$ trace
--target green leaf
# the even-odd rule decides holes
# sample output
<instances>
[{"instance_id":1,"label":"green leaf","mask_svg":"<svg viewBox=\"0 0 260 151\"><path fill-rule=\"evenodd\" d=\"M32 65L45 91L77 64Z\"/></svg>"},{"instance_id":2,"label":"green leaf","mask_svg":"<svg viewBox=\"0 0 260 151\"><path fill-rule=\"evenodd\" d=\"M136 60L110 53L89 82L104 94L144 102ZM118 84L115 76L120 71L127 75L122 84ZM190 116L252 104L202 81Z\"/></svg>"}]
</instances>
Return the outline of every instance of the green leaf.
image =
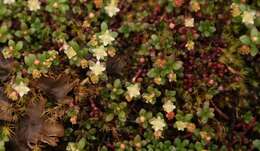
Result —
<instances>
[{"instance_id":1,"label":"green leaf","mask_svg":"<svg viewBox=\"0 0 260 151\"><path fill-rule=\"evenodd\" d=\"M173 65L173 69L175 70L179 70L181 68L183 63L181 62L183 61L176 61Z\"/></svg>"},{"instance_id":2,"label":"green leaf","mask_svg":"<svg viewBox=\"0 0 260 151\"><path fill-rule=\"evenodd\" d=\"M114 84L113 84L115 88L117 88L121 87L121 83L120 79L116 79L114 82Z\"/></svg>"},{"instance_id":3,"label":"green leaf","mask_svg":"<svg viewBox=\"0 0 260 151\"><path fill-rule=\"evenodd\" d=\"M253 147L260 151L260 140L258 139L257 139L253 141Z\"/></svg>"},{"instance_id":4,"label":"green leaf","mask_svg":"<svg viewBox=\"0 0 260 151\"><path fill-rule=\"evenodd\" d=\"M157 68L153 68L147 73L148 77L152 78L157 76L159 73L158 69Z\"/></svg>"},{"instance_id":5,"label":"green leaf","mask_svg":"<svg viewBox=\"0 0 260 151\"><path fill-rule=\"evenodd\" d=\"M108 26L106 22L102 22L101 25L101 31L106 31L108 28Z\"/></svg>"},{"instance_id":6,"label":"green leaf","mask_svg":"<svg viewBox=\"0 0 260 151\"><path fill-rule=\"evenodd\" d=\"M36 58L36 56L32 54L28 54L30 55L24 57L24 61L26 65L30 66L33 65L34 61Z\"/></svg>"},{"instance_id":7,"label":"green leaf","mask_svg":"<svg viewBox=\"0 0 260 151\"><path fill-rule=\"evenodd\" d=\"M252 44L251 43L251 41L249 37L245 35L244 35L239 38L242 43L248 45Z\"/></svg>"},{"instance_id":8,"label":"green leaf","mask_svg":"<svg viewBox=\"0 0 260 151\"><path fill-rule=\"evenodd\" d=\"M259 32L258 32L257 28L253 27L251 30L250 35L251 37L258 36Z\"/></svg>"},{"instance_id":9,"label":"green leaf","mask_svg":"<svg viewBox=\"0 0 260 151\"><path fill-rule=\"evenodd\" d=\"M254 56L258 53L258 49L253 43L251 46L251 55Z\"/></svg>"},{"instance_id":10,"label":"green leaf","mask_svg":"<svg viewBox=\"0 0 260 151\"><path fill-rule=\"evenodd\" d=\"M20 41L15 45L15 50L18 51L20 51L23 47L23 43L24 42Z\"/></svg>"},{"instance_id":11,"label":"green leaf","mask_svg":"<svg viewBox=\"0 0 260 151\"><path fill-rule=\"evenodd\" d=\"M86 144L86 139L85 138L81 138L77 145L78 149L83 150Z\"/></svg>"},{"instance_id":12,"label":"green leaf","mask_svg":"<svg viewBox=\"0 0 260 151\"><path fill-rule=\"evenodd\" d=\"M115 114L111 113L107 115L105 119L106 122L109 122L113 120L114 116L114 115Z\"/></svg>"}]
</instances>

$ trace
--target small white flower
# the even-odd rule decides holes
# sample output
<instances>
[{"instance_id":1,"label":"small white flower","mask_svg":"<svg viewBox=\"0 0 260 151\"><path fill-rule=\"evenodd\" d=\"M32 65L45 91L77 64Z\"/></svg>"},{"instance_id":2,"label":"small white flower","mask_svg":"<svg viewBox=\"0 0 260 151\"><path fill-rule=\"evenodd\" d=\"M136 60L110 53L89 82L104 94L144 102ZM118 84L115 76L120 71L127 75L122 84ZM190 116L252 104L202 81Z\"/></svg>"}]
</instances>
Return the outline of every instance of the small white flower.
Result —
<instances>
[{"instance_id":1,"label":"small white flower","mask_svg":"<svg viewBox=\"0 0 260 151\"><path fill-rule=\"evenodd\" d=\"M99 46L101 47L95 48L92 50L94 54L93 54L98 60L103 59L105 59L103 58L107 56L107 54L106 50L104 46Z\"/></svg>"},{"instance_id":2,"label":"small white flower","mask_svg":"<svg viewBox=\"0 0 260 151\"><path fill-rule=\"evenodd\" d=\"M20 82L19 85L15 84L12 85L12 88L18 93L20 97L22 97L30 91L30 88L22 82Z\"/></svg>"},{"instance_id":3,"label":"small white flower","mask_svg":"<svg viewBox=\"0 0 260 151\"><path fill-rule=\"evenodd\" d=\"M184 130L187 126L187 122L180 121L176 121L175 126L179 131L184 131Z\"/></svg>"},{"instance_id":4,"label":"small white flower","mask_svg":"<svg viewBox=\"0 0 260 151\"><path fill-rule=\"evenodd\" d=\"M4 0L3 3L6 4L11 4L15 3L15 0Z\"/></svg>"},{"instance_id":5,"label":"small white flower","mask_svg":"<svg viewBox=\"0 0 260 151\"><path fill-rule=\"evenodd\" d=\"M105 10L107 14L111 17L112 17L117 14L120 10L121 9L117 8L117 4L115 0L112 0L110 4L105 7Z\"/></svg>"},{"instance_id":6,"label":"small white flower","mask_svg":"<svg viewBox=\"0 0 260 151\"><path fill-rule=\"evenodd\" d=\"M97 63L90 67L90 69L93 73L93 74L97 76L102 74L104 72L102 71L106 71L105 70L104 64L103 66L99 61Z\"/></svg>"},{"instance_id":7,"label":"small white flower","mask_svg":"<svg viewBox=\"0 0 260 151\"><path fill-rule=\"evenodd\" d=\"M99 36L100 39L104 46L108 46L107 45L112 43L115 39L111 34L109 30L106 30L103 34Z\"/></svg>"},{"instance_id":8,"label":"small white flower","mask_svg":"<svg viewBox=\"0 0 260 151\"><path fill-rule=\"evenodd\" d=\"M185 23L185 27L194 27L194 18L186 18L184 22L185 22L184 25Z\"/></svg>"},{"instance_id":9,"label":"small white flower","mask_svg":"<svg viewBox=\"0 0 260 151\"><path fill-rule=\"evenodd\" d=\"M70 46L68 46L68 48L64 50L64 52L67 56L69 59L70 59L77 55L76 51ZM66 45L66 47L67 47L67 46Z\"/></svg>"},{"instance_id":10,"label":"small white flower","mask_svg":"<svg viewBox=\"0 0 260 151\"><path fill-rule=\"evenodd\" d=\"M254 24L254 20L256 15L256 12L254 11L244 11L242 15L242 22L246 24Z\"/></svg>"},{"instance_id":11,"label":"small white flower","mask_svg":"<svg viewBox=\"0 0 260 151\"><path fill-rule=\"evenodd\" d=\"M168 100L164 103L163 107L164 111L168 113L172 112L176 107L172 102L173 101Z\"/></svg>"},{"instance_id":12,"label":"small white flower","mask_svg":"<svg viewBox=\"0 0 260 151\"><path fill-rule=\"evenodd\" d=\"M138 84L134 84L133 86L133 84L127 87L127 94L128 94L130 98L136 97L140 95L140 88Z\"/></svg>"},{"instance_id":13,"label":"small white flower","mask_svg":"<svg viewBox=\"0 0 260 151\"><path fill-rule=\"evenodd\" d=\"M163 119L159 116L156 118L154 118L150 120L150 125L151 123L152 127L155 131L162 131L163 129L166 125L164 119Z\"/></svg>"},{"instance_id":14,"label":"small white flower","mask_svg":"<svg viewBox=\"0 0 260 151\"><path fill-rule=\"evenodd\" d=\"M28 6L30 11L38 11L36 10L40 9L40 4L42 4L38 1L40 0L28 0Z\"/></svg>"}]
</instances>

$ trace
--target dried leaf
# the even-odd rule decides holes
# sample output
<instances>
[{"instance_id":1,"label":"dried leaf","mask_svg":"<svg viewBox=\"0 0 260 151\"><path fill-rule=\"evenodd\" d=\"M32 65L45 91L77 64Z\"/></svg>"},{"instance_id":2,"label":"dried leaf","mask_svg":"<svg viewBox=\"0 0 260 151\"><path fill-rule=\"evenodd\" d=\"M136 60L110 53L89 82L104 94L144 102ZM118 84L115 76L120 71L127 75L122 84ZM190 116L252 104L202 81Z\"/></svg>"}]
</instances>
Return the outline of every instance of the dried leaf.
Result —
<instances>
[{"instance_id":1,"label":"dried leaf","mask_svg":"<svg viewBox=\"0 0 260 151\"><path fill-rule=\"evenodd\" d=\"M56 146L59 140L58 138L63 136L64 134L64 129L62 124L61 124L57 121L52 121L48 120L44 117L42 115L45 109L45 106L46 100L42 98L40 98L39 102L35 103L32 100L28 106L26 116L20 122L17 129L17 134L16 132L18 144L22 144L24 146L28 145L27 146L32 149L34 145L42 143L47 143L47 144L52 146Z\"/></svg>"},{"instance_id":2,"label":"dried leaf","mask_svg":"<svg viewBox=\"0 0 260 151\"><path fill-rule=\"evenodd\" d=\"M57 77L59 78L55 79L44 77L40 78L39 80L34 83L39 89L43 91L48 95L54 98L59 101L60 100L64 99L71 90L75 87L79 80L77 79L72 81L69 76L65 75L66 76Z\"/></svg>"}]
</instances>

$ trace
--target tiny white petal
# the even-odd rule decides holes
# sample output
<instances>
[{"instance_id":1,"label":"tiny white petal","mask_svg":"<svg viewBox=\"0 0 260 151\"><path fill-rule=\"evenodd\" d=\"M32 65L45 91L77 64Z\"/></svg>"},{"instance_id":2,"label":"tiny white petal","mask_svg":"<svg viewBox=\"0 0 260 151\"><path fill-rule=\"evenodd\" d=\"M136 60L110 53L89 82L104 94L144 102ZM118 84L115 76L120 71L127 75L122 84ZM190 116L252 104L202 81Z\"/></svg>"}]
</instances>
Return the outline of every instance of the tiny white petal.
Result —
<instances>
[{"instance_id":1,"label":"tiny white petal","mask_svg":"<svg viewBox=\"0 0 260 151\"><path fill-rule=\"evenodd\" d=\"M140 88L138 84L133 84L135 85L131 85L127 87L127 92L130 98L136 97L140 95Z\"/></svg>"},{"instance_id":2,"label":"tiny white petal","mask_svg":"<svg viewBox=\"0 0 260 151\"><path fill-rule=\"evenodd\" d=\"M101 64L100 64L99 60L97 63L90 67L90 69L93 73L93 74L97 76L102 74L103 72L104 70L105 72L105 67Z\"/></svg>"},{"instance_id":3,"label":"tiny white petal","mask_svg":"<svg viewBox=\"0 0 260 151\"><path fill-rule=\"evenodd\" d=\"M168 113L172 112L176 107L172 102L172 101L169 100L165 102L163 106L164 111Z\"/></svg>"},{"instance_id":4,"label":"tiny white petal","mask_svg":"<svg viewBox=\"0 0 260 151\"><path fill-rule=\"evenodd\" d=\"M108 46L107 45L112 43L115 39L111 34L109 30L106 30L103 34L99 36L100 39L104 46Z\"/></svg>"},{"instance_id":5,"label":"tiny white petal","mask_svg":"<svg viewBox=\"0 0 260 151\"><path fill-rule=\"evenodd\" d=\"M163 129L166 125L164 119L163 119L159 116L156 118L151 119L150 124L151 124L153 129L156 131L162 131Z\"/></svg>"},{"instance_id":6,"label":"tiny white petal","mask_svg":"<svg viewBox=\"0 0 260 151\"><path fill-rule=\"evenodd\" d=\"M242 15L242 22L246 24L254 24L254 21L256 13L255 11L244 11Z\"/></svg>"},{"instance_id":7,"label":"tiny white petal","mask_svg":"<svg viewBox=\"0 0 260 151\"><path fill-rule=\"evenodd\" d=\"M120 10L121 9L117 8L116 4L117 5L117 3L115 3L113 0L110 4L105 7L105 10L107 14L111 17L112 17L117 14Z\"/></svg>"},{"instance_id":8,"label":"tiny white petal","mask_svg":"<svg viewBox=\"0 0 260 151\"><path fill-rule=\"evenodd\" d=\"M105 59L103 58L107 56L107 54L106 50L104 46L99 46L101 47L95 48L91 51L93 51L93 54L98 60L103 59Z\"/></svg>"},{"instance_id":9,"label":"tiny white petal","mask_svg":"<svg viewBox=\"0 0 260 151\"><path fill-rule=\"evenodd\" d=\"M17 85L18 84L13 84L12 87L19 95L21 97L22 97L27 94L30 90L30 88L22 82L21 82Z\"/></svg>"},{"instance_id":10,"label":"tiny white petal","mask_svg":"<svg viewBox=\"0 0 260 151\"><path fill-rule=\"evenodd\" d=\"M30 11L38 11L36 10L40 9L40 4L42 4L38 1L40 0L28 0L28 6Z\"/></svg>"}]
</instances>

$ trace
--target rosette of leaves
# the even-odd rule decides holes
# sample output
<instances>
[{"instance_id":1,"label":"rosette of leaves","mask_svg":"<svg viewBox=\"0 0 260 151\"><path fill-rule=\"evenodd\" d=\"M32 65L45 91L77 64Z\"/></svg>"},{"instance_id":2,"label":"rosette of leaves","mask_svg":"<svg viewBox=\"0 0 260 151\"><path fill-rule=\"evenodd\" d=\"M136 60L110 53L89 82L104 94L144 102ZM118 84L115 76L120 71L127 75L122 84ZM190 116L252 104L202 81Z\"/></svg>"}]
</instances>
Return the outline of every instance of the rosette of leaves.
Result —
<instances>
[{"instance_id":1,"label":"rosette of leaves","mask_svg":"<svg viewBox=\"0 0 260 151\"><path fill-rule=\"evenodd\" d=\"M26 24L27 20L26 22L26 19L21 19L20 22L20 30L16 30L14 33L15 36L19 38L23 39L28 42L31 42L32 38L33 31L34 30L30 29L29 25ZM37 28L41 28L43 25L39 26L37 26ZM30 25L33 26L33 24Z\"/></svg>"},{"instance_id":2,"label":"rosette of leaves","mask_svg":"<svg viewBox=\"0 0 260 151\"><path fill-rule=\"evenodd\" d=\"M22 50L23 46L23 42L21 41L16 42L12 40L9 40L8 42L8 46L3 49L2 53L5 58L9 58L13 57L16 58L20 58L21 54L20 51Z\"/></svg>"},{"instance_id":3,"label":"rosette of leaves","mask_svg":"<svg viewBox=\"0 0 260 151\"><path fill-rule=\"evenodd\" d=\"M161 92L157 89L151 86L147 86L149 87L147 88L145 93L142 94L142 96L144 99L144 100L146 103L155 104L156 100L156 98L158 98L161 94Z\"/></svg>"},{"instance_id":4,"label":"rosette of leaves","mask_svg":"<svg viewBox=\"0 0 260 151\"><path fill-rule=\"evenodd\" d=\"M209 37L213 35L213 34L216 30L216 29L213 23L207 20L208 21L201 21L199 24L198 30L201 32L204 37Z\"/></svg>"},{"instance_id":5,"label":"rosette of leaves","mask_svg":"<svg viewBox=\"0 0 260 151\"><path fill-rule=\"evenodd\" d=\"M47 3L47 7L46 5L45 10L53 14L59 15L61 14L63 15L69 10L70 6L69 8L69 4L68 2L70 1L64 0L48 0Z\"/></svg>"},{"instance_id":6,"label":"rosette of leaves","mask_svg":"<svg viewBox=\"0 0 260 151\"><path fill-rule=\"evenodd\" d=\"M176 91L168 90L166 90L165 93L165 95L162 100L163 101L171 100L172 102L176 102L176 97L175 99Z\"/></svg>"},{"instance_id":7,"label":"rosette of leaves","mask_svg":"<svg viewBox=\"0 0 260 151\"><path fill-rule=\"evenodd\" d=\"M209 119L213 118L215 116L214 113L214 109L209 107L209 102L204 102L203 107L198 109L197 114L197 116L201 119L199 120L203 123L201 124L205 124L207 123Z\"/></svg>"},{"instance_id":8,"label":"rosette of leaves","mask_svg":"<svg viewBox=\"0 0 260 151\"><path fill-rule=\"evenodd\" d=\"M176 138L174 141L174 145L176 146L176 150L180 151L184 151L188 150L188 145L189 147L190 141L187 139L181 140L180 138Z\"/></svg>"},{"instance_id":9,"label":"rosette of leaves","mask_svg":"<svg viewBox=\"0 0 260 151\"><path fill-rule=\"evenodd\" d=\"M114 84L107 84L106 88L108 89L104 90L107 92L104 92L106 95L108 97L112 100L118 100L120 97L124 92L124 90L122 88L122 84L120 80L121 79L117 79L112 83Z\"/></svg>"},{"instance_id":10,"label":"rosette of leaves","mask_svg":"<svg viewBox=\"0 0 260 151\"><path fill-rule=\"evenodd\" d=\"M249 46L250 47L250 51L252 56L255 56L258 52L259 51L258 48L260 44L260 33L257 29L256 27L253 27L250 32L250 36L246 35L243 35L239 38L242 43Z\"/></svg>"},{"instance_id":11,"label":"rosette of leaves","mask_svg":"<svg viewBox=\"0 0 260 151\"><path fill-rule=\"evenodd\" d=\"M148 127L149 123L149 121L153 116L152 112L148 111L146 111L146 110L142 108L139 112L139 116L137 117L136 122L142 126L142 127L146 129Z\"/></svg>"},{"instance_id":12,"label":"rosette of leaves","mask_svg":"<svg viewBox=\"0 0 260 151\"><path fill-rule=\"evenodd\" d=\"M72 47L68 49L71 49L71 51L75 51L76 55L69 59L69 61L71 65L75 65L79 67L80 65L80 61L84 58L86 57L89 52L89 49L86 47L84 47L78 44L78 43L76 40L72 40L68 42L69 47Z\"/></svg>"},{"instance_id":13,"label":"rosette of leaves","mask_svg":"<svg viewBox=\"0 0 260 151\"><path fill-rule=\"evenodd\" d=\"M38 49L43 46L39 43L42 42L44 42L49 40L51 37L50 38L51 32L52 32L50 27L43 24L45 23L41 21L40 18L36 18L31 22L30 27L25 27L28 25L21 24L21 30L16 31L15 34L18 37L24 37L28 42L30 39L30 36L34 36L33 37L33 39L37 38L39 41L38 43L36 40L34 45L33 43L33 48L36 49ZM26 33L30 33L30 35L25 35Z\"/></svg>"},{"instance_id":14,"label":"rosette of leaves","mask_svg":"<svg viewBox=\"0 0 260 151\"><path fill-rule=\"evenodd\" d=\"M110 36L113 38L116 38L118 35L118 33L114 31L109 30L108 26L106 22L102 22L100 28L101 26L101 31L95 35L97 36L95 37L99 37L98 39L99 41L99 45L103 45L105 41L101 41L103 40L101 39L100 40L100 36L103 34L109 34L105 36L107 37L106 38L107 38L109 38L107 36L109 35ZM105 38L103 39L104 40Z\"/></svg>"},{"instance_id":15,"label":"rosette of leaves","mask_svg":"<svg viewBox=\"0 0 260 151\"><path fill-rule=\"evenodd\" d=\"M248 123L252 122L253 118L254 120L253 115L251 111L247 111L249 112L244 113L242 117L245 123L250 124Z\"/></svg>"},{"instance_id":16,"label":"rosette of leaves","mask_svg":"<svg viewBox=\"0 0 260 151\"><path fill-rule=\"evenodd\" d=\"M186 122L190 122L193 117L193 114L189 113L185 114L185 113L179 110L178 109L176 116L176 120Z\"/></svg>"},{"instance_id":17,"label":"rosette of leaves","mask_svg":"<svg viewBox=\"0 0 260 151\"><path fill-rule=\"evenodd\" d=\"M125 102L118 103L112 102L107 106L109 107L109 111L108 111L106 116L105 117L105 121L108 122L113 121L111 120L116 120L116 116L120 125L124 125L125 122L127 118L127 103Z\"/></svg>"},{"instance_id":18,"label":"rosette of leaves","mask_svg":"<svg viewBox=\"0 0 260 151\"><path fill-rule=\"evenodd\" d=\"M161 68L162 67L157 67L155 64L154 67L149 70L147 74L148 76L148 77L156 79L156 78L160 78L158 85L159 84L165 84L167 76L171 73L173 72L179 74L180 72L181 67L182 69L182 63L183 65L182 61L175 61L171 59L167 59L166 62L166 64Z\"/></svg>"},{"instance_id":19,"label":"rosette of leaves","mask_svg":"<svg viewBox=\"0 0 260 151\"><path fill-rule=\"evenodd\" d=\"M122 151L126 150L129 151L133 151L134 150L132 144L131 146L130 141L124 140L125 141L117 142L114 144L116 150L118 151Z\"/></svg>"},{"instance_id":20,"label":"rosette of leaves","mask_svg":"<svg viewBox=\"0 0 260 151\"><path fill-rule=\"evenodd\" d=\"M81 138L78 142L69 142L66 148L66 151L85 151L85 148L87 141L85 138Z\"/></svg>"},{"instance_id":21,"label":"rosette of leaves","mask_svg":"<svg viewBox=\"0 0 260 151\"><path fill-rule=\"evenodd\" d=\"M186 114L182 111L178 110L176 116L175 117L177 122L174 123L174 127L178 128L179 129L178 125L177 124L178 120L179 121L183 122L183 124L190 123L193 117L193 114L189 113Z\"/></svg>"},{"instance_id":22,"label":"rosette of leaves","mask_svg":"<svg viewBox=\"0 0 260 151\"><path fill-rule=\"evenodd\" d=\"M49 68L50 68L52 64L58 65L58 60L55 60L58 53L54 50L50 50L52 51L46 51L40 54L30 54L24 57L24 61L28 68L28 70L27 68L28 73L32 73L36 70L42 73L47 73Z\"/></svg>"},{"instance_id":23,"label":"rosette of leaves","mask_svg":"<svg viewBox=\"0 0 260 151\"><path fill-rule=\"evenodd\" d=\"M151 151L149 150L154 150L167 151L171 151L175 150L175 148L173 144L172 145L171 141L167 140L166 141L152 140L150 144L149 142L148 146L147 144L145 148L147 149L145 150Z\"/></svg>"},{"instance_id":24,"label":"rosette of leaves","mask_svg":"<svg viewBox=\"0 0 260 151\"><path fill-rule=\"evenodd\" d=\"M12 35L10 31L11 30L9 30L11 25L7 22L3 22L0 28L0 43L4 43L8 41L9 40L11 40L13 36Z\"/></svg>"},{"instance_id":25,"label":"rosette of leaves","mask_svg":"<svg viewBox=\"0 0 260 151\"><path fill-rule=\"evenodd\" d=\"M195 143L194 143L187 139L183 139L183 140L178 137L178 139L177 137L174 141L174 144L176 148L176 150L181 151L192 150L197 151L201 151L205 149L206 143L202 142L198 142L198 141Z\"/></svg>"},{"instance_id":26,"label":"rosette of leaves","mask_svg":"<svg viewBox=\"0 0 260 151\"><path fill-rule=\"evenodd\" d=\"M167 50L172 49L172 46L174 42L173 36L171 30L170 32L167 26L167 25L168 24L163 24L161 25L162 29L158 34L152 34L150 40L148 41L148 45L153 47L154 48L160 50L158 49L163 49Z\"/></svg>"}]
</instances>

